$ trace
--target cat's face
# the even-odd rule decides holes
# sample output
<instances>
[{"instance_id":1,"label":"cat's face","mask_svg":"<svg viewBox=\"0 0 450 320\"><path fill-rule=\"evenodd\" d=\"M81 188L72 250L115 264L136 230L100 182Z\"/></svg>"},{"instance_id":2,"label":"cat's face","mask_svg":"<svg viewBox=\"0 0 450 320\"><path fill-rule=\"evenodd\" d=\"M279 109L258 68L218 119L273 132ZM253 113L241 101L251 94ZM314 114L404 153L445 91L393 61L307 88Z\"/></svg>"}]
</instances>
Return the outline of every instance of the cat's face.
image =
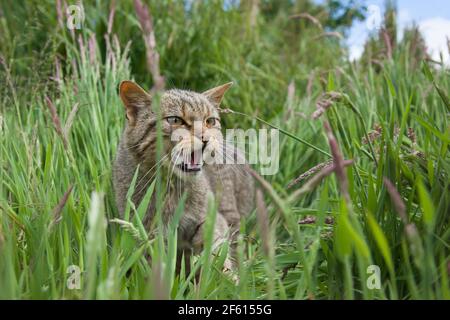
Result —
<instances>
[{"instance_id":1,"label":"cat's face","mask_svg":"<svg viewBox=\"0 0 450 320\"><path fill-rule=\"evenodd\" d=\"M201 172L204 166L214 162L214 157L222 156L223 142L218 108L224 94L231 85L231 83L226 84L201 93L175 89L164 92L161 96L159 103L160 111L158 112L152 104L152 97L137 85L129 81L123 81L120 86L120 95L125 106L128 120L126 135L127 146L142 165L153 166L158 165L158 161L169 167L170 171L183 178L193 176ZM161 129L162 141L162 157L157 160L157 136L158 124Z\"/></svg>"}]
</instances>

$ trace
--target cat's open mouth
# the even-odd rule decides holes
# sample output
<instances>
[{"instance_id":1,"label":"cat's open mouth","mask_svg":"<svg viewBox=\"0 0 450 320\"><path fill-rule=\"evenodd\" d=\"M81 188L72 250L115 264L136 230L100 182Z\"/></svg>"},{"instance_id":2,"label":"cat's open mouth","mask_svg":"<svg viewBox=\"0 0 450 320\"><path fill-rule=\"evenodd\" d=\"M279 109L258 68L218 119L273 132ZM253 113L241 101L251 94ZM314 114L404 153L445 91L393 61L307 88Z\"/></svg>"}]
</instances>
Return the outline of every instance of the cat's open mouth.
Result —
<instances>
[{"instance_id":1,"label":"cat's open mouth","mask_svg":"<svg viewBox=\"0 0 450 320\"><path fill-rule=\"evenodd\" d=\"M202 156L202 152L200 151L194 151L196 152L192 152L189 159L185 159L185 161L182 161L178 166L182 172L197 172L201 171L203 164Z\"/></svg>"}]
</instances>

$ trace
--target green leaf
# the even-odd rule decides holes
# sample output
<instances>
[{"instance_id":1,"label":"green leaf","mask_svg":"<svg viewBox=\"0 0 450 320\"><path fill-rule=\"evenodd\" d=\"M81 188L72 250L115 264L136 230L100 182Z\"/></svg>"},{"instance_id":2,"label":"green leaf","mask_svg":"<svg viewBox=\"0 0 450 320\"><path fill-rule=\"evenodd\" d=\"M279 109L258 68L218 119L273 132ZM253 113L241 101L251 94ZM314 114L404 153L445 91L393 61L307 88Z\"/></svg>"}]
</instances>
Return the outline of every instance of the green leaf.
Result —
<instances>
[{"instance_id":1,"label":"green leaf","mask_svg":"<svg viewBox=\"0 0 450 320\"><path fill-rule=\"evenodd\" d=\"M391 273L394 273L394 268L391 251L389 247L389 244L386 237L383 232L383 231L371 213L367 213L367 218L368 224L376 242L381 253Z\"/></svg>"},{"instance_id":2,"label":"green leaf","mask_svg":"<svg viewBox=\"0 0 450 320\"><path fill-rule=\"evenodd\" d=\"M434 217L435 211L434 206L430 197L421 180L419 179L418 178L416 184L419 196L420 205L423 213L423 220L425 224L428 228L430 230L433 228L434 224Z\"/></svg>"},{"instance_id":3,"label":"green leaf","mask_svg":"<svg viewBox=\"0 0 450 320\"><path fill-rule=\"evenodd\" d=\"M433 85L438 92L439 95L441 99L444 103L447 108L448 111L450 111L450 100L444 90L443 91L437 83L436 83L433 75L427 63L424 61L422 64L422 70L425 75L428 79L430 81L434 84Z\"/></svg>"}]
</instances>

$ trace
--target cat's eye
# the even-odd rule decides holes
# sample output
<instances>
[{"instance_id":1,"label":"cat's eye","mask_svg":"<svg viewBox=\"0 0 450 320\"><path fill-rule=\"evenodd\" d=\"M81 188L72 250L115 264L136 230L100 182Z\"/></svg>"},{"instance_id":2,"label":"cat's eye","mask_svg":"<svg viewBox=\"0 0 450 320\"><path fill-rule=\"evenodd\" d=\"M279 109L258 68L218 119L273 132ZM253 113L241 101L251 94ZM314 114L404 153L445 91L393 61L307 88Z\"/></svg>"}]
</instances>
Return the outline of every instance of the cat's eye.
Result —
<instances>
[{"instance_id":1,"label":"cat's eye","mask_svg":"<svg viewBox=\"0 0 450 320\"><path fill-rule=\"evenodd\" d=\"M184 120L182 118L175 116L169 116L171 117L167 117L166 120L169 124L174 125L180 125L184 124Z\"/></svg>"},{"instance_id":2,"label":"cat's eye","mask_svg":"<svg viewBox=\"0 0 450 320\"><path fill-rule=\"evenodd\" d=\"M215 126L218 121L219 120L213 117L209 117L211 118L206 119L206 124L208 127L212 127Z\"/></svg>"}]
</instances>

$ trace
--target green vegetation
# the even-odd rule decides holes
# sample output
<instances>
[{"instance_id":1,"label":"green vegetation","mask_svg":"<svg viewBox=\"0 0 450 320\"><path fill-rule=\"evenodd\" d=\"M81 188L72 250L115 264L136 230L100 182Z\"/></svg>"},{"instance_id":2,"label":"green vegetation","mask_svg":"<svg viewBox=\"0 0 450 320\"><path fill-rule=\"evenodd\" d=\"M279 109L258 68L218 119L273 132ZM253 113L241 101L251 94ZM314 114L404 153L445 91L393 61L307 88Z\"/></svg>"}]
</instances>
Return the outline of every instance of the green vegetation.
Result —
<instances>
[{"instance_id":1,"label":"green vegetation","mask_svg":"<svg viewBox=\"0 0 450 320\"><path fill-rule=\"evenodd\" d=\"M282 129L279 173L259 179L258 208L243 224L239 247L239 284L221 271L226 247L214 256L209 245L193 263L191 274L175 275L176 219L170 227L167 242L158 232L149 237L141 222L146 203L137 208L131 205L124 220L118 219L111 182L111 166L125 119L117 91L119 81L133 78L149 90L153 85L142 29L132 1L84 1L86 18L80 30L68 30L62 1L6 1L0 7L0 298L15 299L146 299L150 298L205 299L450 299L449 160L449 70L426 58L419 31L410 30L399 45L392 41L392 25L370 41L361 62L348 63L337 30L343 34L353 19L361 17L361 11L342 8L336 0L331 7L345 14L338 15L307 1L253 1L223 11L222 1L195 2L188 11L182 1L148 1L160 60L159 66L167 87L180 87L200 91L228 81L235 81L222 106L247 115L223 113L224 127L259 128L271 125ZM367 285L369 265L380 266L381 288L372 290ZM72 265L80 266L82 288L71 290L66 283L72 279L68 269ZM337 164L329 170L308 170L330 159L332 154ZM158 181L149 187L148 197L154 192L165 195ZM212 199L209 226L213 223L215 203ZM299 174L301 179L287 187ZM206 244L211 243L211 235L207 233ZM176 215L182 214L183 200Z\"/></svg>"}]
</instances>

